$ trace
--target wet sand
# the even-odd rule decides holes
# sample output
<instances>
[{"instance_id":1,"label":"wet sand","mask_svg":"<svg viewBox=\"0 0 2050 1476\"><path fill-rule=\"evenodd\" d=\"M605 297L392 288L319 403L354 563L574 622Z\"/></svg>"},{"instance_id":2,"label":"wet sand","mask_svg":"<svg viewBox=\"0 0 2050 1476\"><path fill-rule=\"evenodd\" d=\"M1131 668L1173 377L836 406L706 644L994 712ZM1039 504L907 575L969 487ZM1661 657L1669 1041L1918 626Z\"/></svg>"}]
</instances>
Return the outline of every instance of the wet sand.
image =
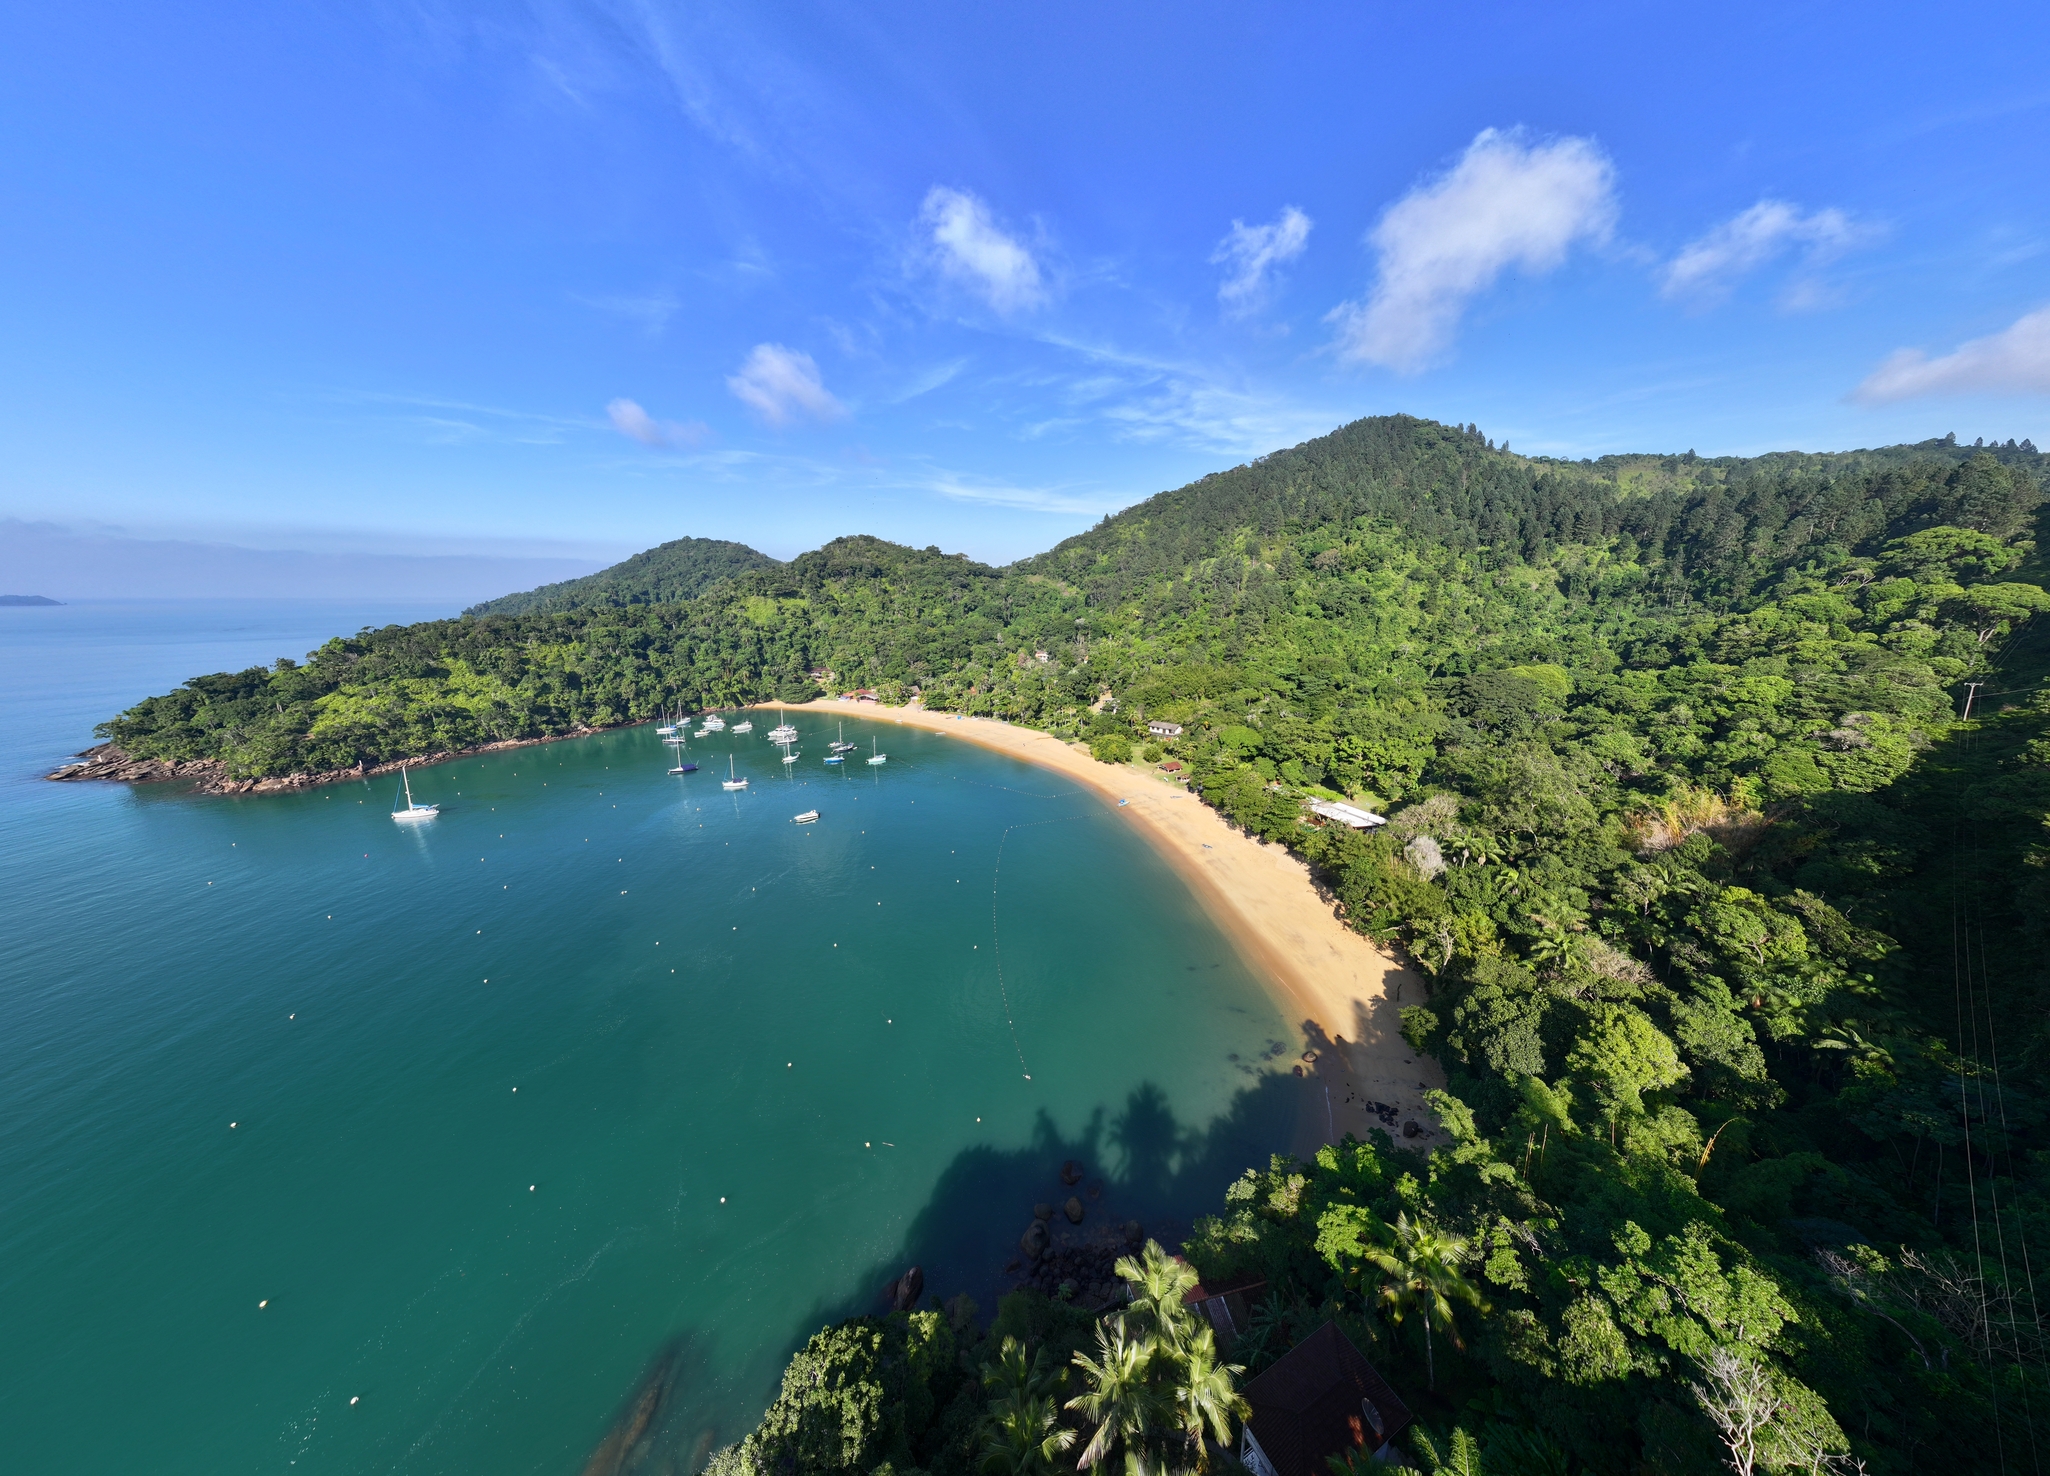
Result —
<instances>
[{"instance_id":1,"label":"wet sand","mask_svg":"<svg viewBox=\"0 0 2050 1476\"><path fill-rule=\"evenodd\" d=\"M1414 1119L1425 1134L1406 1146L1434 1146L1446 1141L1420 1098L1424 1088L1444 1085L1437 1063L1416 1056L1400 1035L1399 1009L1424 998L1423 980L1341 922L1313 885L1307 865L1283 849L1240 833L1200 799L1147 766L1100 764L1084 747L1002 721L826 698L806 704L802 710L914 726L996 750L1055 771L1102 797L1182 876L1255 973L1297 1020L1314 1061L1301 1064L1311 1088L1291 1151L1303 1156L1318 1144L1383 1126L1401 1140L1401 1124ZM1392 1123L1372 1111L1375 1102L1395 1110Z\"/></svg>"}]
</instances>

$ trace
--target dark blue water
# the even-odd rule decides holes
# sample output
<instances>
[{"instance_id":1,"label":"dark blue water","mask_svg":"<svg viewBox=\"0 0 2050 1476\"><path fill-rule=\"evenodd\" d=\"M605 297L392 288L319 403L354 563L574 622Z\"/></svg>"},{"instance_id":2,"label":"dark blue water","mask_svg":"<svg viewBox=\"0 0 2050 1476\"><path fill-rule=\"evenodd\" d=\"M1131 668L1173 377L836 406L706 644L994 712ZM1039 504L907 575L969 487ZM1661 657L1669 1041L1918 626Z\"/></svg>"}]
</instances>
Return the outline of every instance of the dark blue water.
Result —
<instances>
[{"instance_id":1,"label":"dark blue water","mask_svg":"<svg viewBox=\"0 0 2050 1476\"><path fill-rule=\"evenodd\" d=\"M824 1319L873 1308L882 1282L917 1260L938 1296L966 1290L987 1308L1018 1234L1065 1156L1089 1165L1089 1230L1135 1216L1168 1231L1287 1136L1290 1080L1247 1065L1294 1036L1183 886L1103 805L1044 772L936 735L849 724L847 738L888 751L887 766L825 767L826 722L793 709L804 757L786 773L762 734L691 743L700 772L679 779L647 726L416 770L415 793L446 808L426 826L395 826L391 782L212 800L155 787L49 784L35 777L89 741L94 720L194 673L302 654L336 631L445 611L331 606L103 604L0 612L0 1327L0 1453L18 1470L575 1472L648 1380L662 1389L642 1470L689 1469L755 1419L790 1348ZM730 756L752 784L742 796L718 788Z\"/></svg>"}]
</instances>

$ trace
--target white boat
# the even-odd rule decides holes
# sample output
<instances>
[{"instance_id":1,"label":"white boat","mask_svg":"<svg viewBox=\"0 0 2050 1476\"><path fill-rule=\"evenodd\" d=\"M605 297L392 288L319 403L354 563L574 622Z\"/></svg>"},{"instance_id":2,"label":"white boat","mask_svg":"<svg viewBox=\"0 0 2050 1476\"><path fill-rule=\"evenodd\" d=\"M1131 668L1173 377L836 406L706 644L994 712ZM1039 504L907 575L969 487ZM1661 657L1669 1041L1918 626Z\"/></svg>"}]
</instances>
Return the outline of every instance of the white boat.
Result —
<instances>
[{"instance_id":1,"label":"white boat","mask_svg":"<svg viewBox=\"0 0 2050 1476\"><path fill-rule=\"evenodd\" d=\"M881 765L887 762L888 756L876 750L876 740L872 738L872 757L865 762L871 766Z\"/></svg>"},{"instance_id":2,"label":"white boat","mask_svg":"<svg viewBox=\"0 0 2050 1476\"><path fill-rule=\"evenodd\" d=\"M819 818L819 812L815 809L793 816L793 823L800 824L815 823Z\"/></svg>"},{"instance_id":3,"label":"white boat","mask_svg":"<svg viewBox=\"0 0 2050 1476\"><path fill-rule=\"evenodd\" d=\"M768 733L768 738L775 743L790 743L796 740L798 733L794 726L789 724L783 710L779 708L779 725Z\"/></svg>"},{"instance_id":4,"label":"white boat","mask_svg":"<svg viewBox=\"0 0 2050 1476\"><path fill-rule=\"evenodd\" d=\"M733 760L729 755L729 779L722 782L722 789L729 791L745 790L749 784L747 779L734 777Z\"/></svg>"},{"instance_id":5,"label":"white boat","mask_svg":"<svg viewBox=\"0 0 2050 1476\"><path fill-rule=\"evenodd\" d=\"M854 750L858 746L844 740L844 721L839 724L839 740L828 745L831 752L838 754L843 754Z\"/></svg>"},{"instance_id":6,"label":"white boat","mask_svg":"<svg viewBox=\"0 0 2050 1476\"><path fill-rule=\"evenodd\" d=\"M823 761L827 764L842 764L846 761L844 754L831 754Z\"/></svg>"},{"instance_id":7,"label":"white boat","mask_svg":"<svg viewBox=\"0 0 2050 1476\"><path fill-rule=\"evenodd\" d=\"M658 735L667 738L676 734L677 728L672 724L657 725L656 731Z\"/></svg>"},{"instance_id":8,"label":"white boat","mask_svg":"<svg viewBox=\"0 0 2050 1476\"><path fill-rule=\"evenodd\" d=\"M725 721L715 714L708 714L701 720L701 726L705 729L713 732L724 731L726 727Z\"/></svg>"},{"instance_id":9,"label":"white boat","mask_svg":"<svg viewBox=\"0 0 2050 1476\"><path fill-rule=\"evenodd\" d=\"M796 752L786 749L781 761L786 765L794 764L797 760L798 756Z\"/></svg>"},{"instance_id":10,"label":"white boat","mask_svg":"<svg viewBox=\"0 0 2050 1476\"><path fill-rule=\"evenodd\" d=\"M675 776L695 772L698 766L694 763L683 761L682 755L678 753L678 764L668 770L669 775Z\"/></svg>"},{"instance_id":11,"label":"white boat","mask_svg":"<svg viewBox=\"0 0 2050 1476\"><path fill-rule=\"evenodd\" d=\"M754 727L750 719L733 724L730 730L735 735L751 733Z\"/></svg>"},{"instance_id":12,"label":"white boat","mask_svg":"<svg viewBox=\"0 0 2050 1476\"><path fill-rule=\"evenodd\" d=\"M699 738L707 738L712 736L712 730L705 728L701 728L693 735Z\"/></svg>"},{"instance_id":13,"label":"white boat","mask_svg":"<svg viewBox=\"0 0 2050 1476\"><path fill-rule=\"evenodd\" d=\"M429 820L438 817L438 804L421 804L414 801L410 791L409 774L402 764L402 781L406 806L402 809L395 809L392 813L393 820L399 822L409 822Z\"/></svg>"}]
</instances>

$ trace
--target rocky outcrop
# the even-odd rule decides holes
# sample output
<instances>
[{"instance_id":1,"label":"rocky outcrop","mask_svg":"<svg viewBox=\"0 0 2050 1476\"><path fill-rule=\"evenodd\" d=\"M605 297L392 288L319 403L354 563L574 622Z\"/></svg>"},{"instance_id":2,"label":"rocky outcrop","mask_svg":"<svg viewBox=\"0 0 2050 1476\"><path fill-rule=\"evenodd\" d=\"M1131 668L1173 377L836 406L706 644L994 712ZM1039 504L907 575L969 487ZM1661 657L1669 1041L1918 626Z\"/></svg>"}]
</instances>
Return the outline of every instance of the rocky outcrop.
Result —
<instances>
[{"instance_id":1,"label":"rocky outcrop","mask_svg":"<svg viewBox=\"0 0 2050 1476\"><path fill-rule=\"evenodd\" d=\"M172 761L134 757L112 743L103 743L81 753L76 760L44 776L53 781L96 780L141 783L181 780L196 783L195 793L219 795L281 792L398 773L403 766L419 767L476 754L585 736L605 730L581 727L570 732L536 738L503 740L460 749L434 752L387 763L360 762L352 768L257 778L232 778L220 760Z\"/></svg>"},{"instance_id":2,"label":"rocky outcrop","mask_svg":"<svg viewBox=\"0 0 2050 1476\"><path fill-rule=\"evenodd\" d=\"M1046 1251L1049 1241L1049 1235L1045 1221L1035 1219L1020 1238L1019 1245L1024 1258L1030 1262L1037 1262Z\"/></svg>"},{"instance_id":3,"label":"rocky outcrop","mask_svg":"<svg viewBox=\"0 0 2050 1476\"><path fill-rule=\"evenodd\" d=\"M1079 1198L1071 1196L1066 1202L1064 1209L1065 1216L1071 1224L1080 1224L1084 1217L1084 1208Z\"/></svg>"},{"instance_id":4,"label":"rocky outcrop","mask_svg":"<svg viewBox=\"0 0 2050 1476\"><path fill-rule=\"evenodd\" d=\"M924 1289L923 1268L913 1265L900 1277L887 1285L884 1292L885 1299L895 1311L910 1311L915 1307Z\"/></svg>"},{"instance_id":5,"label":"rocky outcrop","mask_svg":"<svg viewBox=\"0 0 2050 1476\"><path fill-rule=\"evenodd\" d=\"M1078 1161L1071 1159L1064 1162L1060 1172L1060 1179L1063 1185L1071 1187L1079 1183L1084 1176L1084 1171L1082 1166Z\"/></svg>"}]
</instances>

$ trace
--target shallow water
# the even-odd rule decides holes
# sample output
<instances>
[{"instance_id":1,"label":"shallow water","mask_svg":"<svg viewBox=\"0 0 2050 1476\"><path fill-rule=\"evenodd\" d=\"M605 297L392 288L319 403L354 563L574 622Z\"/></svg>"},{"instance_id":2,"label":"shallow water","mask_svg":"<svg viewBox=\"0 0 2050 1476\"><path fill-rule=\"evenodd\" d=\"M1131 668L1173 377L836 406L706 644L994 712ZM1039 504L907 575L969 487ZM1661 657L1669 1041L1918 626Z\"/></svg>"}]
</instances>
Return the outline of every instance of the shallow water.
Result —
<instances>
[{"instance_id":1,"label":"shallow water","mask_svg":"<svg viewBox=\"0 0 2050 1476\"><path fill-rule=\"evenodd\" d=\"M229 800L37 779L117 706L197 672L303 653L332 631L438 612L328 605L105 605L0 611L0 889L0 1365L0 1446L20 1470L577 1472L619 1419L646 1430L617 1470L690 1470L757 1416L791 1347L825 1319L875 1308L881 1284L916 1260L939 1297L966 1290L987 1308L1034 1201L1054 1198L1063 1157L1089 1165L1087 1231L1134 1216L1167 1234L1289 1135L1293 1079L1255 1066L1300 1041L1176 878L1103 804L1045 772L932 733L849 723L862 753L845 769L822 764L835 724L793 709L804 756L787 774L763 734L691 741L699 772L677 779L649 726L420 769L414 790L445 813L418 828L391 823L392 781ZM752 787L720 791L729 753ZM873 735L891 759L862 765Z\"/></svg>"}]
</instances>

